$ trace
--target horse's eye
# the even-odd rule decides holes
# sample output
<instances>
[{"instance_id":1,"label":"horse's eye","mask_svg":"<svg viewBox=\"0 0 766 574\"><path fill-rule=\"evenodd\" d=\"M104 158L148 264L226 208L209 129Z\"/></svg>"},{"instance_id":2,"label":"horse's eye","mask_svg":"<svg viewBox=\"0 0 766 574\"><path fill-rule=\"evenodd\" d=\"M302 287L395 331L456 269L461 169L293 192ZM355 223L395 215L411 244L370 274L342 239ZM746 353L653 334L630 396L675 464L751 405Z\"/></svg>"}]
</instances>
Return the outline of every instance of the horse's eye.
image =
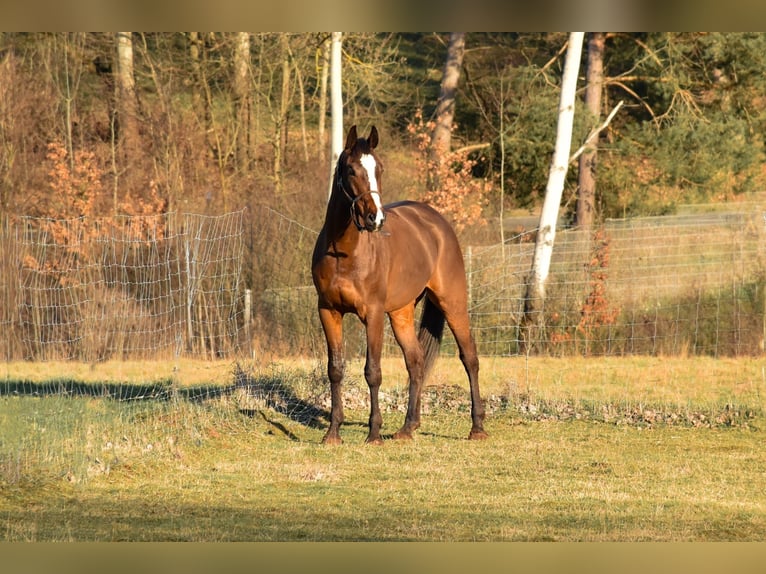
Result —
<instances>
[{"instance_id":1,"label":"horse's eye","mask_svg":"<svg viewBox=\"0 0 766 574\"><path fill-rule=\"evenodd\" d=\"M353 167L351 166L349 166L348 173L349 177L353 177L355 175L355 171Z\"/></svg>"}]
</instances>

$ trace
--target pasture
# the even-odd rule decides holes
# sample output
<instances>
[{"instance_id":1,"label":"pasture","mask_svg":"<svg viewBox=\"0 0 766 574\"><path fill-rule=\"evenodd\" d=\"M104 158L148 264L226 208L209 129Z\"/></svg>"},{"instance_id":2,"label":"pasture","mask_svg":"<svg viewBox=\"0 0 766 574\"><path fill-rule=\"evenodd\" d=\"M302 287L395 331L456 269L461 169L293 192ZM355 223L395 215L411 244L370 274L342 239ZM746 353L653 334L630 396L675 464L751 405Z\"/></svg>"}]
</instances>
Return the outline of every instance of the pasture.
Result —
<instances>
[{"instance_id":1,"label":"pasture","mask_svg":"<svg viewBox=\"0 0 766 574\"><path fill-rule=\"evenodd\" d=\"M766 458L764 451L766 372L763 361L751 358L481 358L482 395L486 401L488 441L468 441L470 401L462 367L456 358L441 356L424 391L422 426L411 442L386 440L401 424L406 406L406 377L402 359L384 358L381 397L383 445L364 445L369 405L360 362L348 364L344 398L347 416L340 447L319 444L328 427L329 391L322 364L314 360L283 360L259 367L207 361L68 363L4 362L0 371L0 540L14 541L756 541L766 532Z\"/></svg>"}]
</instances>

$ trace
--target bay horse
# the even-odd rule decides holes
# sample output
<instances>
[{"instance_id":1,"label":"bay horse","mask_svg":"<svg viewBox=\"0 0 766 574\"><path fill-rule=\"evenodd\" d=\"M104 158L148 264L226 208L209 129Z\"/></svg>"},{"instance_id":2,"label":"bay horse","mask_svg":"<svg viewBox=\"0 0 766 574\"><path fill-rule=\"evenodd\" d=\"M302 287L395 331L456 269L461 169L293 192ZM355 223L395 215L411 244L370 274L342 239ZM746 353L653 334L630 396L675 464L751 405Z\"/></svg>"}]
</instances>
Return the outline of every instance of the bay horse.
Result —
<instances>
[{"instance_id":1,"label":"bay horse","mask_svg":"<svg viewBox=\"0 0 766 574\"><path fill-rule=\"evenodd\" d=\"M312 256L312 277L318 296L318 313L327 342L327 371L331 389L331 419L322 443L337 444L342 442L339 431L344 419L341 391L344 368L342 326L343 316L348 313L356 314L365 327L367 347L364 373L370 395L370 409L368 443L381 443L382 418L379 407L378 393L382 380L380 361L384 336L384 321L387 313L396 340L403 353L409 380L408 408L403 426L393 435L397 439L410 439L421 422L421 397L424 381L437 356L445 320L454 335L470 386L472 427L468 439L483 439L488 436L483 427L485 412L480 395L478 376L479 364L476 346L471 333L467 308L467 285L463 258L457 238L450 224L434 209L425 203L404 201L383 206L381 202L381 178L383 166L375 151L379 142L378 130L373 125L367 138L358 137L356 126L351 126L336 166L324 224L317 239ZM425 298L419 331L415 330L415 306Z\"/></svg>"}]
</instances>

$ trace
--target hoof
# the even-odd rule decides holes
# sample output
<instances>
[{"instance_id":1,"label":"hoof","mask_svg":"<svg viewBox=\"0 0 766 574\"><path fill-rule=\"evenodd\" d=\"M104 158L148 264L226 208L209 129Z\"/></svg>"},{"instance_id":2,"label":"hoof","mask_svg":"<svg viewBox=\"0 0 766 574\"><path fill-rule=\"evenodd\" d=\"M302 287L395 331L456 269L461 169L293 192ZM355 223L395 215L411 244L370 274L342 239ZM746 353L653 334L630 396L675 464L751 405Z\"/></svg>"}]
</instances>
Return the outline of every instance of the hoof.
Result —
<instances>
[{"instance_id":1,"label":"hoof","mask_svg":"<svg viewBox=\"0 0 766 574\"><path fill-rule=\"evenodd\" d=\"M341 445L343 441L342 440L339 435L325 435L323 439L322 440L322 444L333 445Z\"/></svg>"},{"instance_id":2,"label":"hoof","mask_svg":"<svg viewBox=\"0 0 766 574\"><path fill-rule=\"evenodd\" d=\"M413 434L409 431L400 430L395 433L394 432L393 438L396 440L402 440L409 441L413 439Z\"/></svg>"},{"instance_id":3,"label":"hoof","mask_svg":"<svg viewBox=\"0 0 766 574\"><path fill-rule=\"evenodd\" d=\"M485 440L489 438L489 435L482 429L476 430L472 429L468 437L469 440Z\"/></svg>"},{"instance_id":4,"label":"hoof","mask_svg":"<svg viewBox=\"0 0 766 574\"><path fill-rule=\"evenodd\" d=\"M382 445L383 443L383 439L379 436L374 438L368 437L365 441L366 444L378 445Z\"/></svg>"}]
</instances>

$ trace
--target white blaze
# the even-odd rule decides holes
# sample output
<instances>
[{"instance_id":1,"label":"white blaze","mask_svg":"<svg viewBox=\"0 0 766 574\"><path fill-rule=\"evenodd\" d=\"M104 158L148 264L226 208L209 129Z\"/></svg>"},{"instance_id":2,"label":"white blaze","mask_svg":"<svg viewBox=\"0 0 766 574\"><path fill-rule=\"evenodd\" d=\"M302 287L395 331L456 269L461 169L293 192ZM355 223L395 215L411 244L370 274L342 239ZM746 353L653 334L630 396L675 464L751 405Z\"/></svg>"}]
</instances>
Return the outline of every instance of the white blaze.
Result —
<instances>
[{"instance_id":1,"label":"white blaze","mask_svg":"<svg viewBox=\"0 0 766 574\"><path fill-rule=\"evenodd\" d=\"M360 159L360 162L367 172L371 192L377 192L379 191L375 173L376 164L376 160L372 155L368 154L363 154Z\"/></svg>"},{"instance_id":2,"label":"white blaze","mask_svg":"<svg viewBox=\"0 0 766 574\"><path fill-rule=\"evenodd\" d=\"M376 165L376 160L371 154L363 154L360 159L360 161L367 173L370 187L371 196L376 207L377 212L375 221L378 226L382 224L384 217L382 203L379 191L378 184L375 173Z\"/></svg>"}]
</instances>

